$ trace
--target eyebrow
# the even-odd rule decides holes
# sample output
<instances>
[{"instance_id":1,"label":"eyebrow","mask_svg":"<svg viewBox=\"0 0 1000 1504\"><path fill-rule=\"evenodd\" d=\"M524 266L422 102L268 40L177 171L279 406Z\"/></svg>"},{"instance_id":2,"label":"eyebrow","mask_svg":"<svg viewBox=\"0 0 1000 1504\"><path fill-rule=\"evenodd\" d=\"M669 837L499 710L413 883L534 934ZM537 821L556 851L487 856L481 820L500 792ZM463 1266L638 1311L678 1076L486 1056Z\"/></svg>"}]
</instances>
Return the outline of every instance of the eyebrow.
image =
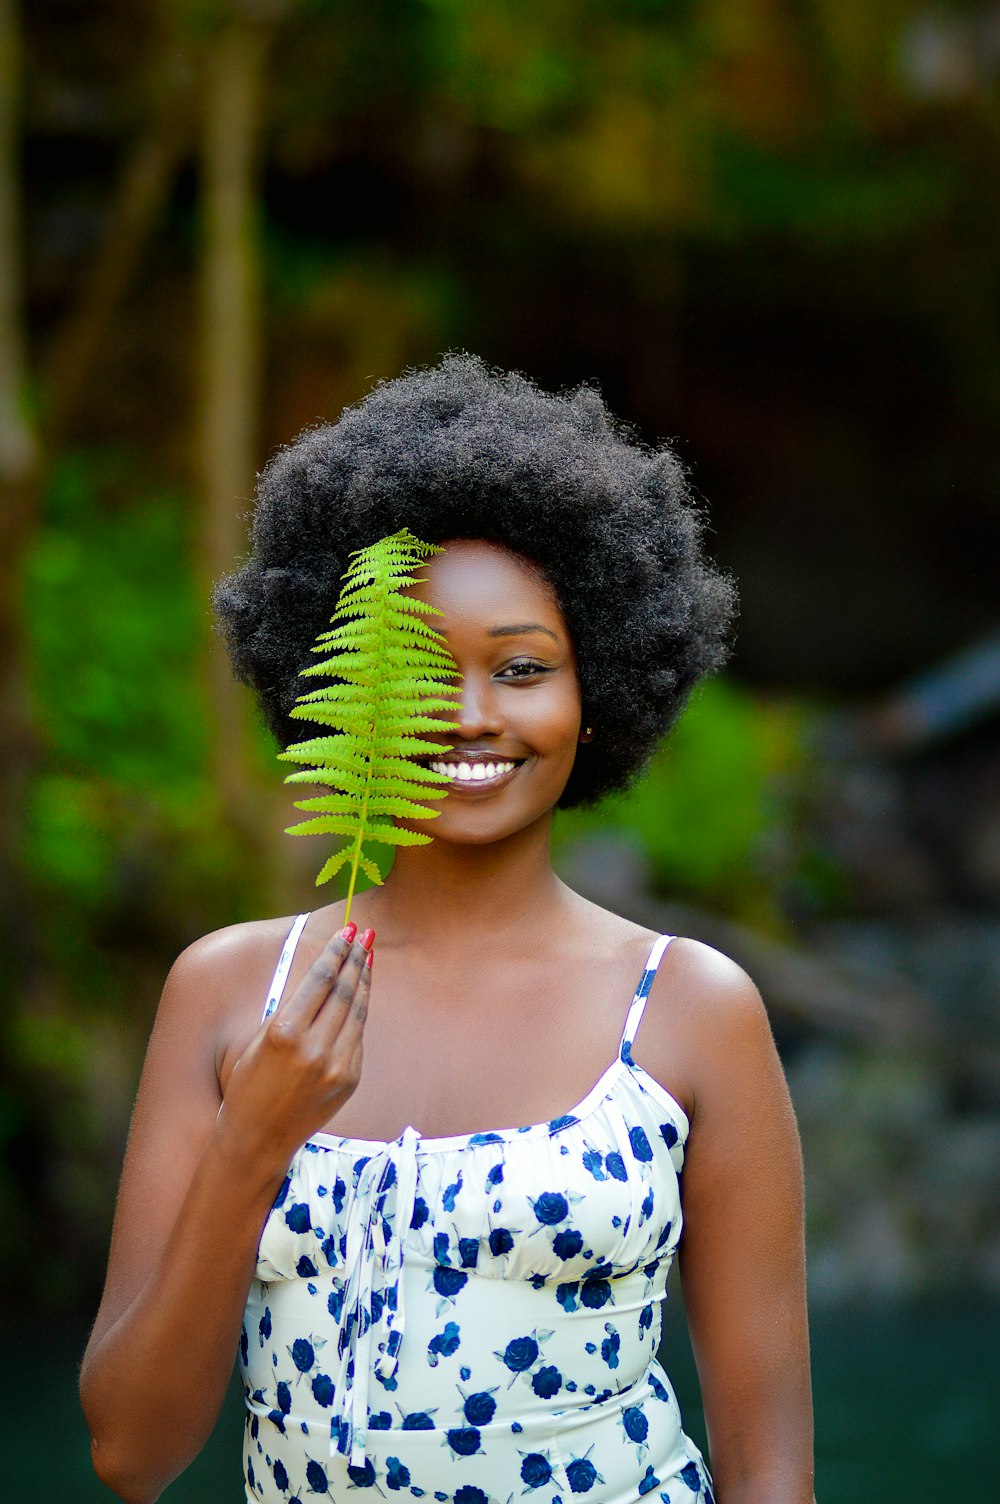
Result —
<instances>
[{"instance_id":1,"label":"eyebrow","mask_svg":"<svg viewBox=\"0 0 1000 1504\"><path fill-rule=\"evenodd\" d=\"M496 626L489 629L488 635L492 637L502 637L520 635L525 635L538 632L548 635L555 641L559 640L556 634L547 627L538 623L524 623L511 625Z\"/></svg>"}]
</instances>

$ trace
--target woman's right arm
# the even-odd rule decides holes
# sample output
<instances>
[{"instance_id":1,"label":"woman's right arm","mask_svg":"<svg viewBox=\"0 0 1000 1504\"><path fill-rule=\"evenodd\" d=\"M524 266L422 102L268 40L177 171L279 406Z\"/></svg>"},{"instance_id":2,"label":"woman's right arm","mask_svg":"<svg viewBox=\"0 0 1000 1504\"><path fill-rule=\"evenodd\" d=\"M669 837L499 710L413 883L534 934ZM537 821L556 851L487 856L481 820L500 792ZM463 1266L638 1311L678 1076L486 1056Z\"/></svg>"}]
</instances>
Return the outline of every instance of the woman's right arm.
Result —
<instances>
[{"instance_id":1,"label":"woman's right arm","mask_svg":"<svg viewBox=\"0 0 1000 1504\"><path fill-rule=\"evenodd\" d=\"M81 1368L81 1398L91 1434L94 1468L103 1482L129 1504L150 1504L198 1453L216 1422L231 1372L262 1227L296 1149L335 1113L358 1084L371 972L365 949L339 935L326 946L294 992L255 1033L230 1074L223 1101L215 1069L220 1029L241 965L239 931L221 931L187 950L171 970L154 1026L133 1117L115 1219L105 1292Z\"/></svg>"}]
</instances>

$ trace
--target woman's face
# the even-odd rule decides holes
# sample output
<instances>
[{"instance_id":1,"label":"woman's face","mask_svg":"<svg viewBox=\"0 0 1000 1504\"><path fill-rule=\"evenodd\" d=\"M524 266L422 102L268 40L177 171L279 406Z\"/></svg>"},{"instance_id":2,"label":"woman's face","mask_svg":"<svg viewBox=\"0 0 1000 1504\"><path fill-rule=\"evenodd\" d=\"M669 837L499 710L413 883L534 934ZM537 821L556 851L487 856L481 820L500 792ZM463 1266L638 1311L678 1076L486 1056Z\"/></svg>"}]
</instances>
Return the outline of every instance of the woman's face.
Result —
<instances>
[{"instance_id":1,"label":"woman's face","mask_svg":"<svg viewBox=\"0 0 1000 1504\"><path fill-rule=\"evenodd\" d=\"M451 778L448 796L434 804L441 814L429 824L417 823L437 839L484 844L522 830L551 812L567 783L581 734L581 699L573 648L568 629L550 586L514 554L497 545L477 540L448 541L442 553L432 556L414 593L444 613L430 622L442 632L462 674L458 730L442 734L441 741L453 749L427 761Z\"/></svg>"}]
</instances>

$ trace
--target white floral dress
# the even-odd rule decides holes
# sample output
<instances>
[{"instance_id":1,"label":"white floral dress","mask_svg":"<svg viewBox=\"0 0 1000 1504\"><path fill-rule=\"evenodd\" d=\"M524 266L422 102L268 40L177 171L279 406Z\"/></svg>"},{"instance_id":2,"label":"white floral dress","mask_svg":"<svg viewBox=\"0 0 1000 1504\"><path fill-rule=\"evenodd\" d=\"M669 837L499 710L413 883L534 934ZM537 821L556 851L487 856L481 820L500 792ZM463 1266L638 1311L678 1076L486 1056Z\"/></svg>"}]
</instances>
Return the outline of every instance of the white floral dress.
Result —
<instances>
[{"instance_id":1,"label":"white floral dress","mask_svg":"<svg viewBox=\"0 0 1000 1504\"><path fill-rule=\"evenodd\" d=\"M574 1110L543 1124L443 1138L424 1138L410 1126L391 1143L317 1133L297 1152L263 1229L241 1340L241 1363L248 1409L244 1455L247 1499L275 1504L359 1495L357 1504L409 1496L443 1504L509 1504L531 1495L538 1504L631 1504L648 1494L648 1504L711 1504L711 1484L699 1450L682 1430L677 1401L656 1356L668 1272L682 1229L679 1177L689 1122L676 1100L632 1059L630 1048L660 959L671 937L655 941L626 1020L618 1057ZM278 1003L307 914L301 915L288 935L267 1000L265 1018Z\"/></svg>"}]
</instances>

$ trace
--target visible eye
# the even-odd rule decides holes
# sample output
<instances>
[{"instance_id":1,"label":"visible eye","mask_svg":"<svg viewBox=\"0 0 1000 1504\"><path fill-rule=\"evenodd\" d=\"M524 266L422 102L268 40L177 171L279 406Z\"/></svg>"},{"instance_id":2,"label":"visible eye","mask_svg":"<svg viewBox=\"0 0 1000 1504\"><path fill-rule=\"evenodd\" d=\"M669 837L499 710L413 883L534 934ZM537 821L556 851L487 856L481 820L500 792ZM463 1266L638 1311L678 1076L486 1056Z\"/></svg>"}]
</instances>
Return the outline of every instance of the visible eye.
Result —
<instances>
[{"instance_id":1,"label":"visible eye","mask_svg":"<svg viewBox=\"0 0 1000 1504\"><path fill-rule=\"evenodd\" d=\"M496 674L496 678L523 679L546 673L550 671L548 666L530 658L523 658L512 661Z\"/></svg>"}]
</instances>

